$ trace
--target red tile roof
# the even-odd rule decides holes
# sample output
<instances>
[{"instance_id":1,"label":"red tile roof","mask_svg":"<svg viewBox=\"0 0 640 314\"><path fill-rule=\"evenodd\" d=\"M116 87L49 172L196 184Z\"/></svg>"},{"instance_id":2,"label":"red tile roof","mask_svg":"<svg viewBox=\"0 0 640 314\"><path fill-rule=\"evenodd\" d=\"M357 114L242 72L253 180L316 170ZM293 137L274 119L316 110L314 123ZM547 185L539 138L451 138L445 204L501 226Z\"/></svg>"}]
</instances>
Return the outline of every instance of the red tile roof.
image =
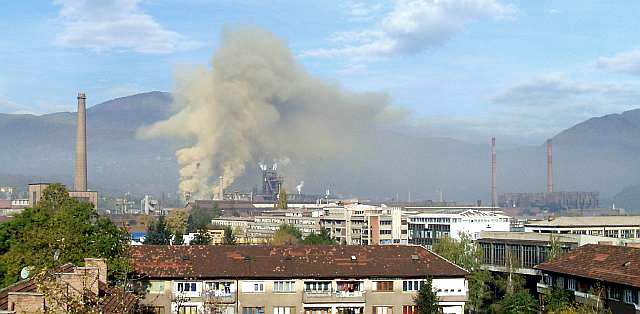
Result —
<instances>
[{"instance_id":1,"label":"red tile roof","mask_svg":"<svg viewBox=\"0 0 640 314\"><path fill-rule=\"evenodd\" d=\"M575 249L556 258L536 266L534 268L544 271L566 274L586 278L632 286L636 287L640 287L640 248L620 246L590 244Z\"/></svg>"},{"instance_id":2,"label":"red tile roof","mask_svg":"<svg viewBox=\"0 0 640 314\"><path fill-rule=\"evenodd\" d=\"M360 278L380 277L393 278L401 277L410 278L421 278L427 275L435 277L460 277L469 274L464 270L422 247L403 245L365 246L236 246L178 246L144 245L132 247L130 251L134 272L138 275L153 278L333 278L337 277Z\"/></svg>"}]
</instances>

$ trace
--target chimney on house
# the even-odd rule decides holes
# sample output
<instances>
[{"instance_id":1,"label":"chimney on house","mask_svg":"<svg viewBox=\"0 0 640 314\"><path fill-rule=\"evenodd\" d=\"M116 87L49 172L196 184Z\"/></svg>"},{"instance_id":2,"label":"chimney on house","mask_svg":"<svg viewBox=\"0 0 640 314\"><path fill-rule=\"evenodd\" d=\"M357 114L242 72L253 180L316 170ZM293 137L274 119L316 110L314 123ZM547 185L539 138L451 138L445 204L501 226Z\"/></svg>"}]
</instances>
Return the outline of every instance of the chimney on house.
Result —
<instances>
[{"instance_id":1,"label":"chimney on house","mask_svg":"<svg viewBox=\"0 0 640 314\"><path fill-rule=\"evenodd\" d=\"M86 140L86 97L84 93L79 93L77 97L78 106L77 117L76 146L74 191L87 191L87 163Z\"/></svg>"}]
</instances>

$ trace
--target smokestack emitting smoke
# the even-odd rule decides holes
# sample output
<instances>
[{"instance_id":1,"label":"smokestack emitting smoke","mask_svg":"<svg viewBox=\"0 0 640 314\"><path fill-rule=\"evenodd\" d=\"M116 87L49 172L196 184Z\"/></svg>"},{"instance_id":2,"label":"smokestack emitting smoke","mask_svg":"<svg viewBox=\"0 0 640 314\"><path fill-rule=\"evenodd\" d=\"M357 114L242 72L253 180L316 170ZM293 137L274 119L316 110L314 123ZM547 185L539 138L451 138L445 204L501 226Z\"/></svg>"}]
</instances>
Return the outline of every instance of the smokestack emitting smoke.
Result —
<instances>
[{"instance_id":1,"label":"smokestack emitting smoke","mask_svg":"<svg viewBox=\"0 0 640 314\"><path fill-rule=\"evenodd\" d=\"M493 137L491 143L491 201L492 207L495 207L497 203L496 179L496 142L495 137Z\"/></svg>"},{"instance_id":2,"label":"smokestack emitting smoke","mask_svg":"<svg viewBox=\"0 0 640 314\"><path fill-rule=\"evenodd\" d=\"M295 60L286 43L269 32L255 27L243 27L223 30L219 47L211 62L211 67L195 66L178 69L173 95L176 112L172 117L140 130L139 135L144 138L170 137L185 141L185 146L176 152L180 170L179 190L203 197L213 194L231 184L244 172L247 163L260 160L291 159L291 167L304 168L303 164L308 158L359 150L374 137L373 130L382 123L395 120L405 114L388 109L388 99L385 95L370 93L356 93L345 91L335 84L313 77ZM224 176L224 186L217 187L215 177Z\"/></svg>"},{"instance_id":3,"label":"smokestack emitting smoke","mask_svg":"<svg viewBox=\"0 0 640 314\"><path fill-rule=\"evenodd\" d=\"M86 97L84 93L79 93L77 97L78 108L77 115L76 149L75 156L75 170L74 187L75 191L87 191L87 163L86 140Z\"/></svg>"},{"instance_id":4,"label":"smokestack emitting smoke","mask_svg":"<svg viewBox=\"0 0 640 314\"><path fill-rule=\"evenodd\" d=\"M552 194L553 190L553 177L552 156L552 140L548 138L547 143L547 192Z\"/></svg>"}]
</instances>

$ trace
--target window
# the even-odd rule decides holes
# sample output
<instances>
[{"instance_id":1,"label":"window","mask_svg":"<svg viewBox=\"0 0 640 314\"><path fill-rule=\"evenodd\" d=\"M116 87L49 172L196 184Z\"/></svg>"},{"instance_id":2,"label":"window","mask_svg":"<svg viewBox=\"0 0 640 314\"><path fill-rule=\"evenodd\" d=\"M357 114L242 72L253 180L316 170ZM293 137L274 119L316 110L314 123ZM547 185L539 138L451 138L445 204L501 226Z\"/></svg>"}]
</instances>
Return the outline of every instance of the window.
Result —
<instances>
[{"instance_id":1,"label":"window","mask_svg":"<svg viewBox=\"0 0 640 314\"><path fill-rule=\"evenodd\" d=\"M264 292L264 283L262 282L243 282L242 285L243 292L245 292L252 293L250 292L259 293Z\"/></svg>"},{"instance_id":2,"label":"window","mask_svg":"<svg viewBox=\"0 0 640 314\"><path fill-rule=\"evenodd\" d=\"M420 284L421 280L406 280L404 281L403 282L403 291L418 291L420 288Z\"/></svg>"},{"instance_id":3,"label":"window","mask_svg":"<svg viewBox=\"0 0 640 314\"><path fill-rule=\"evenodd\" d=\"M294 307L273 307L273 314L296 314L296 308Z\"/></svg>"},{"instance_id":4,"label":"window","mask_svg":"<svg viewBox=\"0 0 640 314\"><path fill-rule=\"evenodd\" d=\"M391 306L373 306L373 313L371 314L393 314L393 307Z\"/></svg>"},{"instance_id":5,"label":"window","mask_svg":"<svg viewBox=\"0 0 640 314\"><path fill-rule=\"evenodd\" d=\"M304 310L304 314L330 314L332 311L333 310L329 307L330 308L324 307L319 307L315 308L305 308Z\"/></svg>"},{"instance_id":6,"label":"window","mask_svg":"<svg viewBox=\"0 0 640 314\"><path fill-rule=\"evenodd\" d=\"M547 274L543 275L543 280L544 284L548 286L552 286L552 277L549 275L545 275Z\"/></svg>"},{"instance_id":7,"label":"window","mask_svg":"<svg viewBox=\"0 0 640 314\"><path fill-rule=\"evenodd\" d=\"M618 287L612 286L610 287L609 288L609 298L612 299L620 300L622 297L622 292L620 288Z\"/></svg>"},{"instance_id":8,"label":"window","mask_svg":"<svg viewBox=\"0 0 640 314\"><path fill-rule=\"evenodd\" d=\"M157 293L163 293L164 291L164 281L149 281L147 291L152 294Z\"/></svg>"},{"instance_id":9,"label":"window","mask_svg":"<svg viewBox=\"0 0 640 314\"><path fill-rule=\"evenodd\" d=\"M264 314L264 307L243 307L243 314Z\"/></svg>"},{"instance_id":10,"label":"window","mask_svg":"<svg viewBox=\"0 0 640 314\"><path fill-rule=\"evenodd\" d=\"M305 291L310 292L327 292L331 291L331 282L330 282L311 281L313 282L305 282Z\"/></svg>"},{"instance_id":11,"label":"window","mask_svg":"<svg viewBox=\"0 0 640 314\"><path fill-rule=\"evenodd\" d=\"M389 235L391 234L391 230L380 230L380 234L383 235Z\"/></svg>"},{"instance_id":12,"label":"window","mask_svg":"<svg viewBox=\"0 0 640 314\"><path fill-rule=\"evenodd\" d=\"M414 305L403 305L403 310L402 314L417 314L417 307Z\"/></svg>"},{"instance_id":13,"label":"window","mask_svg":"<svg viewBox=\"0 0 640 314\"><path fill-rule=\"evenodd\" d=\"M524 267L531 268L537 264L536 252L536 248L535 246L525 245L527 246L523 246L523 263Z\"/></svg>"},{"instance_id":14,"label":"window","mask_svg":"<svg viewBox=\"0 0 640 314\"><path fill-rule=\"evenodd\" d=\"M197 307L198 306L180 306L178 310L178 314L198 314Z\"/></svg>"},{"instance_id":15,"label":"window","mask_svg":"<svg viewBox=\"0 0 640 314\"><path fill-rule=\"evenodd\" d=\"M575 279L568 279L567 282L567 288L572 291L576 291L576 289L577 283Z\"/></svg>"},{"instance_id":16,"label":"window","mask_svg":"<svg viewBox=\"0 0 640 314\"><path fill-rule=\"evenodd\" d=\"M393 291L393 281L376 281L378 282L374 282L373 290L376 291Z\"/></svg>"},{"instance_id":17,"label":"window","mask_svg":"<svg viewBox=\"0 0 640 314\"><path fill-rule=\"evenodd\" d=\"M145 306L144 309L144 313L155 314L165 314L165 308L162 306Z\"/></svg>"},{"instance_id":18,"label":"window","mask_svg":"<svg viewBox=\"0 0 640 314\"><path fill-rule=\"evenodd\" d=\"M495 265L504 266L505 264L505 245L503 244L494 244L494 263Z\"/></svg>"},{"instance_id":19,"label":"window","mask_svg":"<svg viewBox=\"0 0 640 314\"><path fill-rule=\"evenodd\" d=\"M628 289L624 289L624 301L625 303L638 304L638 292L633 290Z\"/></svg>"},{"instance_id":20,"label":"window","mask_svg":"<svg viewBox=\"0 0 640 314\"><path fill-rule=\"evenodd\" d=\"M295 281L275 281L274 284L274 292L281 292L279 293L286 292L295 292Z\"/></svg>"},{"instance_id":21,"label":"window","mask_svg":"<svg viewBox=\"0 0 640 314\"><path fill-rule=\"evenodd\" d=\"M178 282L177 285L177 291L180 292L197 292L197 283L195 282Z\"/></svg>"},{"instance_id":22,"label":"window","mask_svg":"<svg viewBox=\"0 0 640 314\"><path fill-rule=\"evenodd\" d=\"M565 285L564 284L564 278L562 277L557 277L556 280L556 287L561 288L559 289L564 289Z\"/></svg>"}]
</instances>

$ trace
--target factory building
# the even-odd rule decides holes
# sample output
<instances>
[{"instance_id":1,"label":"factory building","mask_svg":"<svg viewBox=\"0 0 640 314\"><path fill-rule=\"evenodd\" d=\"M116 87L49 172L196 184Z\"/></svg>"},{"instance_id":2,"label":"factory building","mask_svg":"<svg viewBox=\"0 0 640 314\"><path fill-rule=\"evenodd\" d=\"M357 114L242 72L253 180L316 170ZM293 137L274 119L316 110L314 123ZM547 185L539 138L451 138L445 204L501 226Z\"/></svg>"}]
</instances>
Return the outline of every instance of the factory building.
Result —
<instances>
[{"instance_id":1,"label":"factory building","mask_svg":"<svg viewBox=\"0 0 640 314\"><path fill-rule=\"evenodd\" d=\"M590 217L553 217L543 220L530 220L524 224L525 232L549 233L568 234L581 234L623 239L640 238L640 216L594 216Z\"/></svg>"}]
</instances>

